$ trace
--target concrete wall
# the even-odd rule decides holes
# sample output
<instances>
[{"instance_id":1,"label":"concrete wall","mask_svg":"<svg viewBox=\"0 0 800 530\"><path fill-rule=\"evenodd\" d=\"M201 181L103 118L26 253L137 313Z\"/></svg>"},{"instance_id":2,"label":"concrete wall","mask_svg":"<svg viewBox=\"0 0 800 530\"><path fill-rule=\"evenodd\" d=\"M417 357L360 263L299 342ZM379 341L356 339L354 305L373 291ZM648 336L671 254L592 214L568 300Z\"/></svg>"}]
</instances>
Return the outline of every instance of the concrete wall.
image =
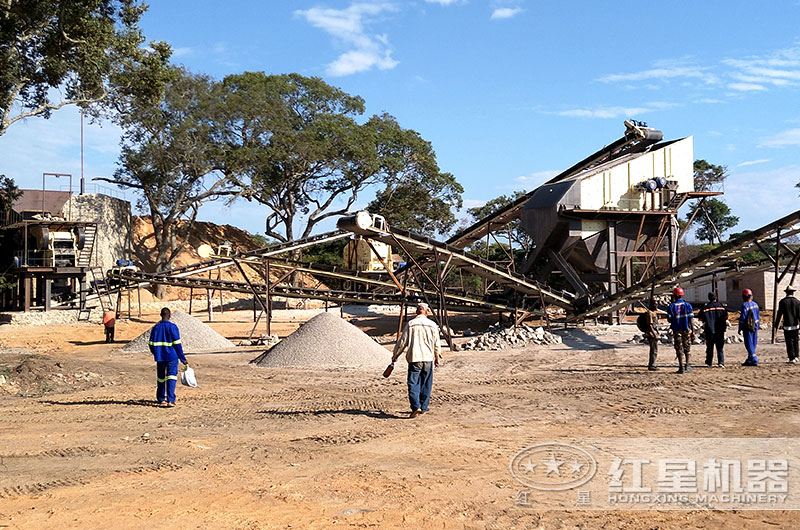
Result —
<instances>
[{"instance_id":1,"label":"concrete wall","mask_svg":"<svg viewBox=\"0 0 800 530\"><path fill-rule=\"evenodd\" d=\"M737 309L741 306L742 301L741 294L742 290L749 289L753 292L753 298L758 304L761 309L772 310L772 286L767 287L767 282L772 282L772 273L757 272L744 273L735 277L726 278L726 287L728 303L729 307Z\"/></svg>"},{"instance_id":2,"label":"concrete wall","mask_svg":"<svg viewBox=\"0 0 800 530\"><path fill-rule=\"evenodd\" d=\"M97 229L94 245L94 252L91 265L102 267L105 272L114 266L116 259L131 259L133 243L131 217L131 204L127 201L101 194L74 195L65 205L62 214L67 216L71 204L71 220L92 222L97 223Z\"/></svg>"},{"instance_id":3,"label":"concrete wall","mask_svg":"<svg viewBox=\"0 0 800 530\"><path fill-rule=\"evenodd\" d=\"M696 306L704 304L708 302L708 295L712 290L712 284L711 282L698 286L691 285L693 284L682 285L685 292L685 300ZM727 286L725 280L717 280L717 290L719 302L723 304L727 304L728 299ZM739 301L739 298L734 299Z\"/></svg>"}]
</instances>

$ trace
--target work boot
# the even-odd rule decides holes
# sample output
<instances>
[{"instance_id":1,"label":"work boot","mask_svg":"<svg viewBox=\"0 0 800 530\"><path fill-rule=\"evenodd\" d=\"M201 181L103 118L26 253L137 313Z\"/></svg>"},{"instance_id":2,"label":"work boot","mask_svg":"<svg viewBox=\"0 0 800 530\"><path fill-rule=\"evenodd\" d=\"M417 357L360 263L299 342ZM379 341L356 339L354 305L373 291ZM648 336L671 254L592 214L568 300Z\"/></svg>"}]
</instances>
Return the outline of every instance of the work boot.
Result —
<instances>
[{"instance_id":1,"label":"work boot","mask_svg":"<svg viewBox=\"0 0 800 530\"><path fill-rule=\"evenodd\" d=\"M679 365L679 367L676 373L681 374L682 374L686 371L684 371L684 367L681 365Z\"/></svg>"},{"instance_id":2,"label":"work boot","mask_svg":"<svg viewBox=\"0 0 800 530\"><path fill-rule=\"evenodd\" d=\"M649 366L648 365L648 370L651 371L657 371L659 368L657 366L653 365Z\"/></svg>"},{"instance_id":3,"label":"work boot","mask_svg":"<svg viewBox=\"0 0 800 530\"><path fill-rule=\"evenodd\" d=\"M422 412L420 409L418 409L413 411L412 411L409 416L410 419L412 419L416 418L423 413Z\"/></svg>"}]
</instances>

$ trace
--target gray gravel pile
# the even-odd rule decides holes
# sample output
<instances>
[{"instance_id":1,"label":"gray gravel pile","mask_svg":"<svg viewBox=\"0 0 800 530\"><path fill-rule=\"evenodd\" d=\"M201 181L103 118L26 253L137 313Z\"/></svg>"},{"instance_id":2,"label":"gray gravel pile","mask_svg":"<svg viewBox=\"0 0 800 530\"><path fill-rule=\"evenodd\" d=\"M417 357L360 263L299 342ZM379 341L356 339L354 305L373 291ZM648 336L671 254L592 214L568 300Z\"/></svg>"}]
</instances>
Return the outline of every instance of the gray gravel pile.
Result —
<instances>
[{"instance_id":1,"label":"gray gravel pile","mask_svg":"<svg viewBox=\"0 0 800 530\"><path fill-rule=\"evenodd\" d=\"M297 366L368 367L385 367L391 360L391 353L362 331L333 313L323 312L313 317L294 332L269 350L251 362L259 366L274 367Z\"/></svg>"},{"instance_id":2,"label":"gray gravel pile","mask_svg":"<svg viewBox=\"0 0 800 530\"><path fill-rule=\"evenodd\" d=\"M537 345L558 344L562 343L562 338L545 330L541 327L534 328L526 325L505 328L496 323L484 333L474 337L460 347L464 350L494 351L509 348L518 348L530 345Z\"/></svg>"},{"instance_id":3,"label":"gray gravel pile","mask_svg":"<svg viewBox=\"0 0 800 530\"><path fill-rule=\"evenodd\" d=\"M178 311L173 311L170 320L178 326L184 352L189 353L205 351L217 351L234 349L235 345L227 339L215 331L211 327L197 319L185 313ZM121 351L134 353L149 352L149 344L150 330L148 330L124 346Z\"/></svg>"}]
</instances>

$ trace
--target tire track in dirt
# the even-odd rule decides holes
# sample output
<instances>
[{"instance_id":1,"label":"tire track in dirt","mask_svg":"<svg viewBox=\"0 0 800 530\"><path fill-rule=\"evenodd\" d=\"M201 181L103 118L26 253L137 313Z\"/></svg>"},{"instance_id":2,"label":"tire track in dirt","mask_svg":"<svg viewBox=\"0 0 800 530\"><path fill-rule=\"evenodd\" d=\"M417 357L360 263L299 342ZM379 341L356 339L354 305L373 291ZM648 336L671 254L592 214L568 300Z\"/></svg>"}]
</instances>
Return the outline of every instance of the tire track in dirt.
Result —
<instances>
[{"instance_id":1,"label":"tire track in dirt","mask_svg":"<svg viewBox=\"0 0 800 530\"><path fill-rule=\"evenodd\" d=\"M52 449L35 452L14 453L0 454L0 460L7 459L36 458L67 458L85 456L93 456L110 454L110 452L95 446L79 446L57 449Z\"/></svg>"},{"instance_id":2,"label":"tire track in dirt","mask_svg":"<svg viewBox=\"0 0 800 530\"><path fill-rule=\"evenodd\" d=\"M71 477L61 478L50 481L43 481L28 483L5 487L0 490L0 499L10 498L31 495L36 495L52 489L66 487L87 485L94 480L109 475L115 476L136 475L142 475L155 472L180 470L184 466L171 462L158 462L147 465L141 465L123 469L115 470L110 473L95 473L80 477Z\"/></svg>"}]
</instances>

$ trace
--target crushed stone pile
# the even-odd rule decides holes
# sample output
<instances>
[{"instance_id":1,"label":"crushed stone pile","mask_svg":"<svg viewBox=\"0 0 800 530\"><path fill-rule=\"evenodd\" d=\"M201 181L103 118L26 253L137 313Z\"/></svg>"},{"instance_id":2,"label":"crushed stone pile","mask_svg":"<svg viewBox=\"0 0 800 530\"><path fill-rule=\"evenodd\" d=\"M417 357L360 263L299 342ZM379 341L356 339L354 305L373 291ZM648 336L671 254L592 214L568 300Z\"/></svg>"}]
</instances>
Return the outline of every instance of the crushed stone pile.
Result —
<instances>
[{"instance_id":1,"label":"crushed stone pile","mask_svg":"<svg viewBox=\"0 0 800 530\"><path fill-rule=\"evenodd\" d=\"M661 344L673 344L673 334L672 330L668 328L664 329L657 327L656 330L659 336L658 339ZM625 341L628 343L639 344L646 344L647 342L644 334L640 333ZM697 328L695 325L695 338L692 344L699 345L705 343L705 333L702 331L697 332ZM743 342L743 336L736 334L728 334L725 339L726 344Z\"/></svg>"},{"instance_id":2,"label":"crushed stone pile","mask_svg":"<svg viewBox=\"0 0 800 530\"><path fill-rule=\"evenodd\" d=\"M191 353L205 351L214 351L235 349L235 345L230 341L215 331L208 325L189 315L180 311L173 311L170 320L178 326L181 337L181 343L185 353ZM132 353L149 352L149 344L150 329L123 346L122 351Z\"/></svg>"},{"instance_id":3,"label":"crushed stone pile","mask_svg":"<svg viewBox=\"0 0 800 530\"><path fill-rule=\"evenodd\" d=\"M353 325L333 313L322 312L312 318L283 340L251 362L259 366L272 367L301 366L370 367L385 367L391 360L391 352Z\"/></svg>"},{"instance_id":4,"label":"crushed stone pile","mask_svg":"<svg viewBox=\"0 0 800 530\"><path fill-rule=\"evenodd\" d=\"M486 333L475 336L461 346L463 350L495 351L510 348L519 348L531 345L556 344L562 343L562 338L558 335L551 333L540 327L533 328L527 325L506 328L498 324L489 327Z\"/></svg>"}]
</instances>

